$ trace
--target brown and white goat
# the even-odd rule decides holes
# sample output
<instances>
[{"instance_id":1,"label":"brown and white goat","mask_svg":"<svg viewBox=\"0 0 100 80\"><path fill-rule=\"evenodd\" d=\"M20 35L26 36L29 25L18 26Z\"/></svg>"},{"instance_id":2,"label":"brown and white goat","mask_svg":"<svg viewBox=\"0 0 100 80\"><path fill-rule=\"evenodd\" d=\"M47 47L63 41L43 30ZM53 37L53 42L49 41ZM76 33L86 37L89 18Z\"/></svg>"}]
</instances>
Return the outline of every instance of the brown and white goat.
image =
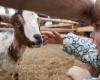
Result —
<instances>
[{"instance_id":1,"label":"brown and white goat","mask_svg":"<svg viewBox=\"0 0 100 80\"><path fill-rule=\"evenodd\" d=\"M30 47L34 47L35 45L39 47L42 43L42 39L41 34L39 29L38 20L38 16L35 12L24 10L21 11L10 8L7 8L0 6L0 20L1 22L5 22L11 24L13 29L7 28L6 30L2 28L1 28L1 32L0 33L2 36L0 36L1 41L0 44L0 55L2 55L5 57L0 56L0 61L2 60L6 61L1 63L0 64L1 66L0 66L1 70L3 70L11 74L11 73L16 72L17 69L16 68L18 64L19 63L17 63L23 53L24 49L25 51L26 46ZM5 28L8 25L4 25ZM3 66L2 69L1 67L2 66ZM0 28L1 26L2 26L1 24ZM4 47L4 51L3 49ZM11 30L8 30L9 29Z\"/></svg>"}]
</instances>

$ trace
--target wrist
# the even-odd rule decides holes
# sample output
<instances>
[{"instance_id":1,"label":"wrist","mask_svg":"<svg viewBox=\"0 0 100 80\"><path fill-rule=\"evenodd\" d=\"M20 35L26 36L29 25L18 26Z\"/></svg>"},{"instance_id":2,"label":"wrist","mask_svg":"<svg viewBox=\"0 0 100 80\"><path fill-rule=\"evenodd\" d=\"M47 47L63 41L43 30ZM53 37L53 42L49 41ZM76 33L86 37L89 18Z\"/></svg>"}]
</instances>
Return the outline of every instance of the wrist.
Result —
<instances>
[{"instance_id":1,"label":"wrist","mask_svg":"<svg viewBox=\"0 0 100 80\"><path fill-rule=\"evenodd\" d=\"M63 44L64 37L67 35L63 34L61 36L61 44Z\"/></svg>"}]
</instances>

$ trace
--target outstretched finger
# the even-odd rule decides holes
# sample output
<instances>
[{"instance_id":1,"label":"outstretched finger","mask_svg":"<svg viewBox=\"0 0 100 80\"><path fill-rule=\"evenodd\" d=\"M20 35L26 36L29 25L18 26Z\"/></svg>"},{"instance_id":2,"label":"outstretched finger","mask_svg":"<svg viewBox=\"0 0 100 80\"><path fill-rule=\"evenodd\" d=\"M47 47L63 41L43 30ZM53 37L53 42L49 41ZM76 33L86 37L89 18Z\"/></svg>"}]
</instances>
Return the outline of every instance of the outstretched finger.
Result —
<instances>
[{"instance_id":1,"label":"outstretched finger","mask_svg":"<svg viewBox=\"0 0 100 80\"><path fill-rule=\"evenodd\" d=\"M49 37L50 38L54 38L56 36L50 31L42 31L41 33Z\"/></svg>"},{"instance_id":2,"label":"outstretched finger","mask_svg":"<svg viewBox=\"0 0 100 80\"><path fill-rule=\"evenodd\" d=\"M55 36L55 38L62 38L61 34L55 31L52 31Z\"/></svg>"}]
</instances>

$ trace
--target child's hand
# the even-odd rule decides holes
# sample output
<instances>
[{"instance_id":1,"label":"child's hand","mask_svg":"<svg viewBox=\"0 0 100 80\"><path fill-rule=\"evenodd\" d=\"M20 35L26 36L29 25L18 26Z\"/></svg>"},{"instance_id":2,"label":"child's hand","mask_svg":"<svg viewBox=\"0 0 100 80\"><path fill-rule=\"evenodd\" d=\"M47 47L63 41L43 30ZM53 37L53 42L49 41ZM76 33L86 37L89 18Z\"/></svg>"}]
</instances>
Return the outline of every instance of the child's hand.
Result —
<instances>
[{"instance_id":1,"label":"child's hand","mask_svg":"<svg viewBox=\"0 0 100 80\"><path fill-rule=\"evenodd\" d=\"M62 44L61 43L63 42L63 38L60 33L59 33L55 31L42 31L41 34L42 32L43 43L46 44L52 39L56 41L56 43Z\"/></svg>"},{"instance_id":2,"label":"child's hand","mask_svg":"<svg viewBox=\"0 0 100 80\"><path fill-rule=\"evenodd\" d=\"M50 31L42 31L41 34L42 34L43 42L44 45L48 43L48 41L49 43L51 39L54 39L55 35Z\"/></svg>"},{"instance_id":3,"label":"child's hand","mask_svg":"<svg viewBox=\"0 0 100 80\"><path fill-rule=\"evenodd\" d=\"M91 75L88 70L75 66L71 68L70 68L67 73L68 77L69 76L74 80L82 80L87 77L91 77Z\"/></svg>"},{"instance_id":4,"label":"child's hand","mask_svg":"<svg viewBox=\"0 0 100 80\"><path fill-rule=\"evenodd\" d=\"M54 38L57 43L62 44L63 40L63 38L60 33L59 33L55 31L53 31L53 33L55 37Z\"/></svg>"}]
</instances>

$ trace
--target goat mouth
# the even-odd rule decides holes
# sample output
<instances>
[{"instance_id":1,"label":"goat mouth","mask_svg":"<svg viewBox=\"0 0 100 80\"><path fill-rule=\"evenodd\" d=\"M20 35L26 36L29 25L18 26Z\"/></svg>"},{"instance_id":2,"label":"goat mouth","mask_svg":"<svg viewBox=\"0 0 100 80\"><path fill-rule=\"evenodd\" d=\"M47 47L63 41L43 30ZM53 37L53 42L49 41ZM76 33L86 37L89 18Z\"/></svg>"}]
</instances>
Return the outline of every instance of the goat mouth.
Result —
<instances>
[{"instance_id":1,"label":"goat mouth","mask_svg":"<svg viewBox=\"0 0 100 80\"><path fill-rule=\"evenodd\" d=\"M26 38L27 39L26 43L29 48L33 48L34 47L38 48L41 47L41 46L43 42L42 40L39 40L35 42L31 41L30 40Z\"/></svg>"},{"instance_id":2,"label":"goat mouth","mask_svg":"<svg viewBox=\"0 0 100 80\"><path fill-rule=\"evenodd\" d=\"M33 47L37 48L41 47L41 44L43 43L38 42L34 43L36 42L29 42L28 45L29 48L33 48Z\"/></svg>"}]
</instances>

